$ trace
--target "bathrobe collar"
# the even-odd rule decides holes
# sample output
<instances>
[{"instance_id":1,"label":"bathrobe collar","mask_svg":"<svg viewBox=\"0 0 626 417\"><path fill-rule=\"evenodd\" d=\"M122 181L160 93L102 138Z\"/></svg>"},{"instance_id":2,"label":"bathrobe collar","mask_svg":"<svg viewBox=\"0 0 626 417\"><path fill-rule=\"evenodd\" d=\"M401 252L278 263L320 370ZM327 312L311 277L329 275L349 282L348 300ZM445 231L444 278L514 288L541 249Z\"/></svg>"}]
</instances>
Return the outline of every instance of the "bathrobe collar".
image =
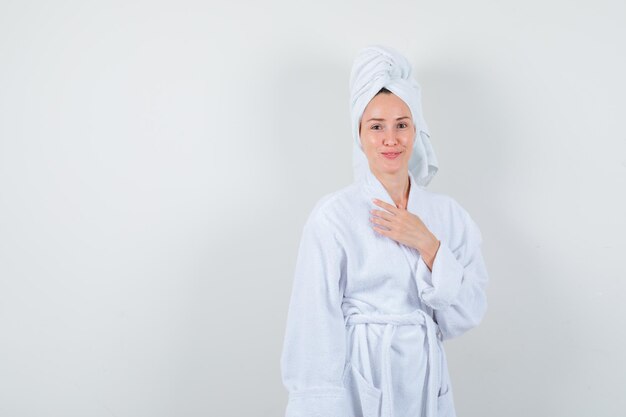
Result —
<instances>
[{"instance_id":1,"label":"bathrobe collar","mask_svg":"<svg viewBox=\"0 0 626 417\"><path fill-rule=\"evenodd\" d=\"M372 200L374 198L381 200L395 206L396 205L383 185L370 169L367 169L366 175L364 179L364 188L369 199L370 199L370 203L378 209L382 209L381 207L375 204ZM418 200L419 186L415 180L413 175L409 169L408 173L410 184L409 196L407 204L407 210L415 214Z\"/></svg>"}]
</instances>

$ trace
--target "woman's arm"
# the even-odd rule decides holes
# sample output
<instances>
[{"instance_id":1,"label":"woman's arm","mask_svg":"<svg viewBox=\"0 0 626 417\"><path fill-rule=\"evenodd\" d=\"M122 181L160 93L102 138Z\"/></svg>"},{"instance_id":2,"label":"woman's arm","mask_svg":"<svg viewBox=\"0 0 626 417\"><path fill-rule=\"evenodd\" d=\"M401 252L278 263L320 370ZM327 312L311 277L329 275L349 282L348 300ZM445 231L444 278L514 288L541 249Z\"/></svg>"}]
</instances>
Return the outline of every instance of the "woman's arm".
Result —
<instances>
[{"instance_id":1,"label":"woman's arm","mask_svg":"<svg viewBox=\"0 0 626 417\"><path fill-rule=\"evenodd\" d=\"M318 209L319 202L304 226L297 259L281 360L282 380L290 395L285 417L347 416L347 395L343 385L343 374L346 358L346 338L344 318L341 306L343 294L340 282L345 267L342 247L335 238L334 230L329 222Z\"/></svg>"},{"instance_id":2,"label":"woman's arm","mask_svg":"<svg viewBox=\"0 0 626 417\"><path fill-rule=\"evenodd\" d=\"M418 262L416 278L421 299L434 310L435 320L438 324L444 340L459 336L480 323L487 309L486 290L488 275L481 250L482 236L477 225L466 211L459 204L453 201L460 219L459 226L454 226L450 235L449 239L440 239L440 245L435 256L431 271L421 257Z\"/></svg>"}]
</instances>

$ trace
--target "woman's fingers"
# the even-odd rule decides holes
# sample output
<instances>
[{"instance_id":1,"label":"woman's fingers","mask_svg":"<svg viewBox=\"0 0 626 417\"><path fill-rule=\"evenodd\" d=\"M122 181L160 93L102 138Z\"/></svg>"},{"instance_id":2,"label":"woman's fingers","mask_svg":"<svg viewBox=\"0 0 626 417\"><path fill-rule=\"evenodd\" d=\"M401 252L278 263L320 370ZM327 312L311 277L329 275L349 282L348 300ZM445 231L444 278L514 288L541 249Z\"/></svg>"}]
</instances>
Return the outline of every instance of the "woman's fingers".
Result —
<instances>
[{"instance_id":1,"label":"woman's fingers","mask_svg":"<svg viewBox=\"0 0 626 417\"><path fill-rule=\"evenodd\" d=\"M395 214L399 209L395 206L383 201L377 199L373 199L374 204L375 204L389 211L390 213Z\"/></svg>"},{"instance_id":2,"label":"woman's fingers","mask_svg":"<svg viewBox=\"0 0 626 417\"><path fill-rule=\"evenodd\" d=\"M379 210L372 209L370 212L373 216L376 216L386 221L392 221L394 216L395 215L390 214L387 212L386 212Z\"/></svg>"}]
</instances>

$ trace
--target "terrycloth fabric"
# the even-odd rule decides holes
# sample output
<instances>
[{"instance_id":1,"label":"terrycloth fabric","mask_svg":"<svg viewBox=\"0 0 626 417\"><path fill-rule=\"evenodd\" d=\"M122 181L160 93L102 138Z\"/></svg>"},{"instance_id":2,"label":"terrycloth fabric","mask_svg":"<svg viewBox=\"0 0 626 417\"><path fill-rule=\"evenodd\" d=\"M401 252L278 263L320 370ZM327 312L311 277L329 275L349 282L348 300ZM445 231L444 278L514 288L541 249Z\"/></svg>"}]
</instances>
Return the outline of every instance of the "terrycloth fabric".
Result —
<instances>
[{"instance_id":1,"label":"terrycloth fabric","mask_svg":"<svg viewBox=\"0 0 626 417\"><path fill-rule=\"evenodd\" d=\"M430 133L422 114L421 89L418 83L412 76L412 69L408 60L394 49L380 45L372 45L361 50L355 58L351 72L350 81L350 107L353 135L353 168L355 180L363 179L369 169L368 162L361 145L359 131L360 120L367 105L380 89L385 87L403 100L408 106L412 114L413 121L416 126L416 134L411 157L409 161L409 168L418 184L426 186L438 170L438 163L429 139Z\"/></svg>"},{"instance_id":2,"label":"terrycloth fabric","mask_svg":"<svg viewBox=\"0 0 626 417\"><path fill-rule=\"evenodd\" d=\"M410 188L407 210L419 216L428 228L441 241L431 272L416 250L377 233L371 225L369 209L382 209L372 202L373 197L394 204L381 182L368 169L363 179L321 198L311 212L304 226L297 259L281 360L282 381L290 394L285 417L455 417L452 387L448 371L443 341L460 335L479 324L487 308L485 292L488 278L481 251L482 237L478 226L453 197L425 190L409 171Z\"/></svg>"}]
</instances>

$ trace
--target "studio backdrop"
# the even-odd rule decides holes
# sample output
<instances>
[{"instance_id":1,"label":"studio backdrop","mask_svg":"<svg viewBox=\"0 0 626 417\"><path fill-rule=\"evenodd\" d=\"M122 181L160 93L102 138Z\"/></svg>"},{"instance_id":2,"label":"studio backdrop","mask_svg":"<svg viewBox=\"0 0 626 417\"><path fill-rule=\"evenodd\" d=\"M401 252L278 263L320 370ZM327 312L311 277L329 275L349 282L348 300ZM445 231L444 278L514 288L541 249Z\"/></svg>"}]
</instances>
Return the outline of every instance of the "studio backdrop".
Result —
<instances>
[{"instance_id":1,"label":"studio backdrop","mask_svg":"<svg viewBox=\"0 0 626 417\"><path fill-rule=\"evenodd\" d=\"M422 87L423 109L440 170L427 189L454 197L480 226L489 278L487 314L478 328L445 343L458 416L528 416L609 417L622 415L626 406L626 333L626 263L626 134L625 130L626 8L622 1L326 2L34 1L0 3L0 417L119 417L244 416L277 417L284 415L288 395L281 383L279 362L298 246L305 220L319 197L352 183L349 87L350 66L359 49L374 42L391 46L407 56Z\"/></svg>"}]
</instances>

